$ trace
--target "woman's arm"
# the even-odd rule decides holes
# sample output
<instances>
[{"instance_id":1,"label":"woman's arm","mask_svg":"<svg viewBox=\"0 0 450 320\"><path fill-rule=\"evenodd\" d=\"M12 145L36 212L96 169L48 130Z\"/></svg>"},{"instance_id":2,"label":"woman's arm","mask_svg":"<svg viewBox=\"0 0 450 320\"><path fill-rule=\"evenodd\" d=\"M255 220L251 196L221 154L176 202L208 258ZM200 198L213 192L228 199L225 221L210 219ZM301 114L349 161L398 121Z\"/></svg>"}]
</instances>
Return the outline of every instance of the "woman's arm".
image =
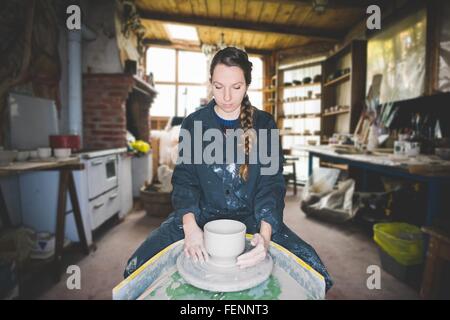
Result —
<instances>
[{"instance_id":1,"label":"woman's arm","mask_svg":"<svg viewBox=\"0 0 450 320\"><path fill-rule=\"evenodd\" d=\"M184 224L184 216L188 213L192 213L195 217L200 213L199 204L201 188L200 185L195 168L195 164L191 161L190 163L185 163L181 162L177 163L174 169L171 182L173 187L173 190L171 195L172 203L178 224ZM190 132L190 142L191 148L190 153L190 157L193 158L193 143L192 139L193 135L193 120L188 116L183 122L181 126L181 130L186 130ZM181 143L182 139L188 138L186 136L182 138L180 133L179 142ZM179 152L182 150L179 144ZM183 150L183 153L187 152L189 150Z\"/></svg>"},{"instance_id":2,"label":"woman's arm","mask_svg":"<svg viewBox=\"0 0 450 320\"><path fill-rule=\"evenodd\" d=\"M264 240L266 248L267 246L267 249L271 240L272 230L272 228L270 224L264 221L261 222L260 233Z\"/></svg>"},{"instance_id":3,"label":"woman's arm","mask_svg":"<svg viewBox=\"0 0 450 320\"><path fill-rule=\"evenodd\" d=\"M284 198L286 191L284 178L282 174L283 168L283 160L284 160L280 142L277 150L272 150L270 143L271 141L271 129L277 129L275 122L271 116L265 128L269 129L268 140L269 145L267 149L272 154L273 151L277 152L279 166L277 172L273 175L260 175L257 184L257 188L254 201L255 205L254 210L255 217L260 229L259 232L254 235L251 244L256 247L248 252L238 257L237 265L241 267L249 267L258 264L266 258L269 249L272 233L278 231L282 225L283 221Z\"/></svg>"},{"instance_id":4,"label":"woman's arm","mask_svg":"<svg viewBox=\"0 0 450 320\"><path fill-rule=\"evenodd\" d=\"M193 162L188 163L178 163L175 167L172 178L173 191L172 192L172 203L177 221L177 223L182 225L185 237L184 240L184 251L187 257L191 257L197 261L202 261L206 260L208 256L204 247L203 238L203 232L196 222L196 218L200 213L199 203L201 188ZM190 137L193 137L192 131L193 125L191 117L187 117L183 122L181 128L187 130L191 133ZM191 139L191 158L193 154L193 143ZM181 134L179 139L181 143Z\"/></svg>"},{"instance_id":5,"label":"woman's arm","mask_svg":"<svg viewBox=\"0 0 450 320\"><path fill-rule=\"evenodd\" d=\"M258 178L254 202L254 212L256 220L261 229L263 228L262 223L263 221L270 225L271 229L271 232L275 233L281 228L283 221L284 199L286 192L286 187L283 175L283 167L284 157L282 151L281 144L278 138L278 146L272 146L271 144L273 129L278 129L272 116L270 118L267 125L264 127L268 129L268 144L267 149L272 155L272 152L276 152L278 159L278 169L276 173L271 175L260 175ZM260 166L264 167L272 165L271 163ZM272 150L272 147L278 147L278 150Z\"/></svg>"},{"instance_id":6,"label":"woman's arm","mask_svg":"<svg viewBox=\"0 0 450 320\"><path fill-rule=\"evenodd\" d=\"M186 228L187 228L193 225L197 225L195 218L195 217L194 213L190 212L187 212L183 217L183 227Z\"/></svg>"}]
</instances>

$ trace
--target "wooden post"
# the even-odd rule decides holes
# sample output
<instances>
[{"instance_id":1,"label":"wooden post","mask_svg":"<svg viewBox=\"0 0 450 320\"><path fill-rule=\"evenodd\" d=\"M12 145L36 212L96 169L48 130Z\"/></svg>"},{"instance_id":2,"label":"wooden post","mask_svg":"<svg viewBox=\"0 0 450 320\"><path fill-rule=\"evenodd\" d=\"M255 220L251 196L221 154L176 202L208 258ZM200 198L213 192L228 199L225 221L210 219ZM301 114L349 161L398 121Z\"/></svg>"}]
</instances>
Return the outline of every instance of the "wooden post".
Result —
<instances>
[{"instance_id":1,"label":"wooden post","mask_svg":"<svg viewBox=\"0 0 450 320\"><path fill-rule=\"evenodd\" d=\"M440 37L441 23L442 2L438 0L429 0L427 3L427 11L426 48L425 85L424 91L425 95L431 95L437 92L438 86L439 64Z\"/></svg>"}]
</instances>

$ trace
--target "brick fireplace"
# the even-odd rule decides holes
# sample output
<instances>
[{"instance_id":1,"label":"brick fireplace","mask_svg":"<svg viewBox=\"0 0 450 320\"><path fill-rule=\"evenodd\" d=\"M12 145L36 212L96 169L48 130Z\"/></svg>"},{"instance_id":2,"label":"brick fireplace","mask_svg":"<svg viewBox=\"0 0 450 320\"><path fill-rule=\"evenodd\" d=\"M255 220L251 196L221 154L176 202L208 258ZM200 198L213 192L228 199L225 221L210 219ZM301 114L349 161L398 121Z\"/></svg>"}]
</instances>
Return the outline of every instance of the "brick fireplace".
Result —
<instances>
[{"instance_id":1,"label":"brick fireplace","mask_svg":"<svg viewBox=\"0 0 450 320\"><path fill-rule=\"evenodd\" d=\"M154 88L135 76L127 74L83 74L83 143L84 149L108 149L113 148L126 147L126 135L128 130L138 139L149 142L150 120L149 110L156 94Z\"/></svg>"}]
</instances>

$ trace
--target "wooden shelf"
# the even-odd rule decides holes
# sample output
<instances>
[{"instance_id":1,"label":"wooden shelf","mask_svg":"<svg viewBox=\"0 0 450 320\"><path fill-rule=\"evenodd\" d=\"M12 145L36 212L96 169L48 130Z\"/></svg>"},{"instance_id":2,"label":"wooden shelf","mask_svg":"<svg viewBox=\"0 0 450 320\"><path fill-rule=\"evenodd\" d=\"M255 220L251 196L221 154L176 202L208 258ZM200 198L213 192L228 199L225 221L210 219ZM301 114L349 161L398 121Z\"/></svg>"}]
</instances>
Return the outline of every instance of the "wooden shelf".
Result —
<instances>
[{"instance_id":1,"label":"wooden shelf","mask_svg":"<svg viewBox=\"0 0 450 320\"><path fill-rule=\"evenodd\" d=\"M342 164L338 164L327 162L322 162L321 160L320 165L322 167L338 169L343 171L347 171L348 169L348 165Z\"/></svg>"},{"instance_id":2,"label":"wooden shelf","mask_svg":"<svg viewBox=\"0 0 450 320\"><path fill-rule=\"evenodd\" d=\"M324 117L337 115L341 114L345 114L350 112L350 109L347 109L345 110L336 111L332 112L324 113L321 115Z\"/></svg>"},{"instance_id":3,"label":"wooden shelf","mask_svg":"<svg viewBox=\"0 0 450 320\"><path fill-rule=\"evenodd\" d=\"M320 81L315 83L303 84L287 86L283 86L280 88L286 89L297 88L308 87L321 85Z\"/></svg>"},{"instance_id":4,"label":"wooden shelf","mask_svg":"<svg viewBox=\"0 0 450 320\"><path fill-rule=\"evenodd\" d=\"M264 88L263 91L263 93L272 93L276 91L276 89L275 88L269 89L271 88Z\"/></svg>"},{"instance_id":5,"label":"wooden shelf","mask_svg":"<svg viewBox=\"0 0 450 320\"><path fill-rule=\"evenodd\" d=\"M321 135L319 134L313 134L315 133L309 134L305 134L297 132L294 132L290 133L280 133L280 135L289 136L305 136L314 137L318 137Z\"/></svg>"},{"instance_id":6,"label":"wooden shelf","mask_svg":"<svg viewBox=\"0 0 450 320\"><path fill-rule=\"evenodd\" d=\"M305 99L296 101L292 101L280 102L281 104L294 103L308 101L317 101L319 100L320 102L321 98L307 98L309 99Z\"/></svg>"},{"instance_id":7,"label":"wooden shelf","mask_svg":"<svg viewBox=\"0 0 450 320\"><path fill-rule=\"evenodd\" d=\"M354 132L360 117L362 110L363 101L365 100L366 80L367 44L365 40L353 40L336 52L327 58L322 64L322 73L327 77L328 75L335 74L337 70L350 69L351 71L337 78L324 83L322 89L322 107L321 130L323 136L330 137L335 133ZM331 106L344 106L349 108L337 111L327 112Z\"/></svg>"},{"instance_id":8,"label":"wooden shelf","mask_svg":"<svg viewBox=\"0 0 450 320\"><path fill-rule=\"evenodd\" d=\"M155 88L145 81L139 77L134 75L133 78L135 82L134 88L140 89L142 91L146 94L150 96L154 96L158 93Z\"/></svg>"},{"instance_id":9,"label":"wooden shelf","mask_svg":"<svg viewBox=\"0 0 450 320\"><path fill-rule=\"evenodd\" d=\"M302 118L320 118L321 116L321 114L311 113L301 113L303 114L286 115L280 116L283 118L291 119Z\"/></svg>"},{"instance_id":10,"label":"wooden shelf","mask_svg":"<svg viewBox=\"0 0 450 320\"><path fill-rule=\"evenodd\" d=\"M350 80L350 73L348 73L342 76L332 80L324 84L324 87L328 87L334 85L336 85L343 82Z\"/></svg>"}]
</instances>

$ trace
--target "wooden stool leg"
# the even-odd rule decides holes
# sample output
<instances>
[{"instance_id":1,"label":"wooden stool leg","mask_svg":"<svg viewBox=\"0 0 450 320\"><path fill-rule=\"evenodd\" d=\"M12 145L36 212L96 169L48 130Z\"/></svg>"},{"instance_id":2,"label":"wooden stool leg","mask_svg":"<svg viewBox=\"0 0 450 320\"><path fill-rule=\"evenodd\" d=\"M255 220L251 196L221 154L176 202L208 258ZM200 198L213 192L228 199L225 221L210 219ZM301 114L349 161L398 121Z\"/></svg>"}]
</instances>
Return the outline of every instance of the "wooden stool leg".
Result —
<instances>
[{"instance_id":1,"label":"wooden stool leg","mask_svg":"<svg viewBox=\"0 0 450 320\"><path fill-rule=\"evenodd\" d=\"M55 272L57 281L60 281L61 269L62 256L65 234L65 220L66 200L70 171L66 170L60 170L59 187L58 195L57 216L56 227L55 240Z\"/></svg>"},{"instance_id":2,"label":"wooden stool leg","mask_svg":"<svg viewBox=\"0 0 450 320\"><path fill-rule=\"evenodd\" d=\"M70 199L72 204L74 217L80 242L83 250L85 254L89 254L89 249L84 228L81 212L79 205L73 173L74 172L70 171L69 178L69 184L68 184Z\"/></svg>"},{"instance_id":3,"label":"wooden stool leg","mask_svg":"<svg viewBox=\"0 0 450 320\"><path fill-rule=\"evenodd\" d=\"M8 228L12 226L8 211L2 190L1 185L0 188L0 218L3 225L3 227Z\"/></svg>"},{"instance_id":4,"label":"wooden stool leg","mask_svg":"<svg viewBox=\"0 0 450 320\"><path fill-rule=\"evenodd\" d=\"M297 184L296 169L295 161L292 163L293 167L293 171L294 187L294 195L297 195Z\"/></svg>"}]
</instances>

